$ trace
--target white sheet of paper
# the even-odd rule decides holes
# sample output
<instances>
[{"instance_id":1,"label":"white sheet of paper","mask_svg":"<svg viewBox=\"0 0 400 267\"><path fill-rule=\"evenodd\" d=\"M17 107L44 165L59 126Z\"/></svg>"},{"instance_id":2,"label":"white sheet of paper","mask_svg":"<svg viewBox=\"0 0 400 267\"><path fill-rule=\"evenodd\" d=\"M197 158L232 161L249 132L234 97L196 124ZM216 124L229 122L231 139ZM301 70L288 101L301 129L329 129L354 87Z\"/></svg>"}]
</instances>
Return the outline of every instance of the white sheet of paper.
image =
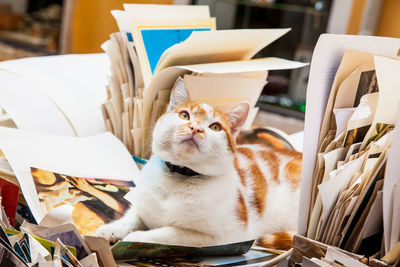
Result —
<instances>
[{"instance_id":1,"label":"white sheet of paper","mask_svg":"<svg viewBox=\"0 0 400 267\"><path fill-rule=\"evenodd\" d=\"M38 257L47 258L45 259L49 260L51 259L51 255L47 250L47 249L42 246L38 241L29 235L28 236L30 247L31 257L33 261L38 260ZM36 262L32 262L33 264Z\"/></svg>"},{"instance_id":2,"label":"white sheet of paper","mask_svg":"<svg viewBox=\"0 0 400 267\"><path fill-rule=\"evenodd\" d=\"M374 57L376 72L376 74L379 87L379 97L375 115L374 119L374 123L378 123L395 124L397 117L398 106L400 99L400 80L398 76L400 72L400 60L393 59L379 56Z\"/></svg>"},{"instance_id":3,"label":"white sheet of paper","mask_svg":"<svg viewBox=\"0 0 400 267\"><path fill-rule=\"evenodd\" d=\"M0 104L14 122L18 128L27 130L71 136L76 136L75 130L65 115L53 101L44 93L33 84L25 79L22 78L14 73L4 71L0 71L0 78L1 82L0 91Z\"/></svg>"},{"instance_id":4,"label":"white sheet of paper","mask_svg":"<svg viewBox=\"0 0 400 267\"><path fill-rule=\"evenodd\" d=\"M184 81L190 97L190 99L197 101L205 101L213 99L236 98L248 98L251 106L254 107L264 87L267 82L266 79L254 79L238 77L206 77L191 75L184 75Z\"/></svg>"},{"instance_id":5,"label":"white sheet of paper","mask_svg":"<svg viewBox=\"0 0 400 267\"><path fill-rule=\"evenodd\" d=\"M46 227L54 227L65 223L69 223L73 224L72 211L73 213L74 208L73 206L67 205L62 205L53 209L46 214L40 222L39 226Z\"/></svg>"},{"instance_id":6,"label":"white sheet of paper","mask_svg":"<svg viewBox=\"0 0 400 267\"><path fill-rule=\"evenodd\" d=\"M160 19L197 19L206 18L210 17L209 6L207 5L168 5L146 4L123 4L124 9L128 17L136 20L153 19L155 18Z\"/></svg>"},{"instance_id":7,"label":"white sheet of paper","mask_svg":"<svg viewBox=\"0 0 400 267\"><path fill-rule=\"evenodd\" d=\"M382 201L383 191L379 191L373 204L370 209L370 212L365 220L364 229L362 230L363 232L363 238L366 238L373 235L378 233L379 232L382 225L381 226L382 210Z\"/></svg>"},{"instance_id":8,"label":"white sheet of paper","mask_svg":"<svg viewBox=\"0 0 400 267\"><path fill-rule=\"evenodd\" d=\"M326 253L325 258L333 262L337 261L346 266L359 267L366 267L368 266L355 259L345 254L334 247L328 246L327 252Z\"/></svg>"},{"instance_id":9,"label":"white sheet of paper","mask_svg":"<svg viewBox=\"0 0 400 267\"><path fill-rule=\"evenodd\" d=\"M343 160L349 148L339 148L324 154L321 154L324 159L325 167L324 174L322 179L322 183L326 182L329 178L329 174L336 168L339 160ZM315 239L316 229L317 231L317 225L321 216L323 205L321 197L320 192L319 192L311 214L308 232L307 237Z\"/></svg>"},{"instance_id":10,"label":"white sheet of paper","mask_svg":"<svg viewBox=\"0 0 400 267\"><path fill-rule=\"evenodd\" d=\"M400 184L395 184L393 187L392 195L393 199L392 206L392 214L391 231L389 243L389 250L391 250L396 244L396 243L400 241Z\"/></svg>"},{"instance_id":11,"label":"white sheet of paper","mask_svg":"<svg viewBox=\"0 0 400 267\"><path fill-rule=\"evenodd\" d=\"M130 32L131 28L130 30L131 25L129 17L127 13L123 10L111 10L111 13L117 23L119 31L123 33Z\"/></svg>"},{"instance_id":12,"label":"white sheet of paper","mask_svg":"<svg viewBox=\"0 0 400 267\"><path fill-rule=\"evenodd\" d=\"M365 154L359 158L349 162L337 169L330 173L330 179L323 183L318 186L322 201L323 205L323 209L321 217L322 217L322 221L326 221L335 203L337 198L340 191L344 189L348 184L354 174L361 169L363 162L365 158L366 154Z\"/></svg>"},{"instance_id":13,"label":"white sheet of paper","mask_svg":"<svg viewBox=\"0 0 400 267\"><path fill-rule=\"evenodd\" d=\"M65 115L74 128L78 136L88 136L105 132L105 128L101 111L100 106L106 99L106 92L105 87L107 83L107 75L109 71L109 62L106 54L88 54L86 55L62 55L41 57L27 58L0 62L0 71L4 71L13 73L17 75L22 79L32 84L39 89L53 101ZM47 120L47 116L43 118Z\"/></svg>"},{"instance_id":14,"label":"white sheet of paper","mask_svg":"<svg viewBox=\"0 0 400 267\"><path fill-rule=\"evenodd\" d=\"M125 147L116 137L109 133L100 134L95 136L82 138L36 133L15 129L0 127L0 149L8 160L20 184L23 193L26 200L29 205L36 220L40 222L44 215L38 200L31 172L30 167L34 167L68 175L82 177L105 178L133 181L139 175L139 171L131 156Z\"/></svg>"},{"instance_id":15,"label":"white sheet of paper","mask_svg":"<svg viewBox=\"0 0 400 267\"><path fill-rule=\"evenodd\" d=\"M80 260L80 262L83 266L84 267L99 267L98 261L96 253L92 253L86 257L85 258Z\"/></svg>"},{"instance_id":16,"label":"white sheet of paper","mask_svg":"<svg viewBox=\"0 0 400 267\"><path fill-rule=\"evenodd\" d=\"M342 108L338 109L334 109L333 111L335 115L336 125L336 129L337 129L336 133L335 138L338 137L339 134L346 130L347 124L348 121L355 110L357 108Z\"/></svg>"},{"instance_id":17,"label":"white sheet of paper","mask_svg":"<svg viewBox=\"0 0 400 267\"><path fill-rule=\"evenodd\" d=\"M320 36L314 51L311 64L309 80L307 90L307 105L305 117L305 133L302 169L302 176L300 198L298 229L298 233L303 235L306 234L308 217L310 207L312 179L318 146L320 130L325 109L332 83L338 66L345 50L349 48L357 49L383 55L392 56L396 55L400 47L400 39L368 36L359 36L328 34L324 34Z\"/></svg>"},{"instance_id":18,"label":"white sheet of paper","mask_svg":"<svg viewBox=\"0 0 400 267\"><path fill-rule=\"evenodd\" d=\"M170 66L197 64L238 60L238 61L251 59L256 53L288 32L291 29L237 29L233 30L203 31L194 31L185 41L166 50L160 60L153 74L155 74Z\"/></svg>"},{"instance_id":19,"label":"white sheet of paper","mask_svg":"<svg viewBox=\"0 0 400 267\"><path fill-rule=\"evenodd\" d=\"M397 122L393 131L393 135L392 142L391 146L388 151L388 156L387 165L385 171L385 182L383 188L383 219L384 231L385 253L386 253L392 248L391 243L391 239L390 234L392 231L392 216L394 196L393 188L396 184L400 184L400 166L399 162L400 154L400 112L398 112Z\"/></svg>"}]
</instances>

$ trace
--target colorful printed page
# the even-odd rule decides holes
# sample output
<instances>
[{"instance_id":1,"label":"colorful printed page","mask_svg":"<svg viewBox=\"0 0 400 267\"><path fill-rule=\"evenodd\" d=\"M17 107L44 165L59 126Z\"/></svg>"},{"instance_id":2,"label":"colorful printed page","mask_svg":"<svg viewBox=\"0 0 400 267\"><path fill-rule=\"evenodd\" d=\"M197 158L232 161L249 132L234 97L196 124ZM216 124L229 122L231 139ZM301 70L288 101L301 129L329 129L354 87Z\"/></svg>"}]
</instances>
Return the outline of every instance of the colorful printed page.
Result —
<instances>
[{"instance_id":1,"label":"colorful printed page","mask_svg":"<svg viewBox=\"0 0 400 267\"><path fill-rule=\"evenodd\" d=\"M135 186L132 181L75 177L35 168L31 168L31 171L37 194L43 214L47 214L56 208L60 208L63 205L68 205L73 207L71 214L73 223L81 234L95 234L98 227L112 221L121 218L130 205L130 202L123 197ZM42 231L37 231L38 235L53 241L48 232L44 236ZM71 246L76 244L67 244Z\"/></svg>"},{"instance_id":2,"label":"colorful printed page","mask_svg":"<svg viewBox=\"0 0 400 267\"><path fill-rule=\"evenodd\" d=\"M215 18L206 18L204 19L186 19L154 20L136 20L132 21L132 34L135 45L135 47L140 63L145 86L149 84L157 65L162 61L165 56L163 53L168 53L170 47L183 42L194 32L199 31L208 31L215 30L216 26L216 22Z\"/></svg>"},{"instance_id":3,"label":"colorful printed page","mask_svg":"<svg viewBox=\"0 0 400 267\"><path fill-rule=\"evenodd\" d=\"M139 170L126 148L116 137L109 133L83 138L34 133L16 129L0 127L0 148L12 167L20 185L21 190L37 222L40 222L44 218L45 213L38 198L38 194L31 171L31 167L33 167L75 177L91 177L109 179L115 180L132 181L139 175ZM77 180L75 183L83 183ZM76 184L75 187L80 186Z\"/></svg>"}]
</instances>

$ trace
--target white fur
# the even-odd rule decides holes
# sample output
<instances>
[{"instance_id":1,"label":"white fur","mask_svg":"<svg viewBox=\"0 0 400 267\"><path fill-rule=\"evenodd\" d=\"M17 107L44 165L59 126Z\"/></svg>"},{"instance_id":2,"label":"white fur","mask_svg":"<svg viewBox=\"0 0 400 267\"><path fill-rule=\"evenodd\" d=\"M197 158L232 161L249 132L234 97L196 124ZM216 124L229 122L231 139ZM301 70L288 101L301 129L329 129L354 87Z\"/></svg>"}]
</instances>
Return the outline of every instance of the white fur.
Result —
<instances>
[{"instance_id":1,"label":"white fur","mask_svg":"<svg viewBox=\"0 0 400 267\"><path fill-rule=\"evenodd\" d=\"M216 245L255 239L269 233L288 231L295 231L297 222L298 190L294 191L289 183L282 179L279 184L272 182L269 176L271 172L269 165L258 158L258 163L267 180L268 188L265 212L261 218L252 203L253 192L251 186L243 187L233 164L234 155L229 148L226 133L222 131L215 132L208 127L219 119L212 116L212 112L208 112L208 118L200 123L193 121L192 125L204 131L204 138L194 137L198 147L194 149L192 144L182 143L183 137L176 134L178 127L189 122L180 118L177 111L165 114L157 123L153 135L153 156L142 170L141 176L136 182L133 207L121 219L99 228L97 234L113 240L122 239L129 241L151 242L195 246ZM175 173L171 174L163 161L168 161L176 165L183 165L205 175L188 177ZM248 223L247 227L237 218L238 188L242 192L249 212ZM246 157L238 157L239 163L245 170L248 165ZM236 123L242 123L245 118L239 118L235 116ZM208 111L212 108L203 103L203 108ZM254 150L260 149L255 145L248 145ZM282 163L288 162L289 158L281 158ZM251 184L251 178L246 181ZM190 116L195 116L188 111ZM247 116L247 112L241 116Z\"/></svg>"}]
</instances>

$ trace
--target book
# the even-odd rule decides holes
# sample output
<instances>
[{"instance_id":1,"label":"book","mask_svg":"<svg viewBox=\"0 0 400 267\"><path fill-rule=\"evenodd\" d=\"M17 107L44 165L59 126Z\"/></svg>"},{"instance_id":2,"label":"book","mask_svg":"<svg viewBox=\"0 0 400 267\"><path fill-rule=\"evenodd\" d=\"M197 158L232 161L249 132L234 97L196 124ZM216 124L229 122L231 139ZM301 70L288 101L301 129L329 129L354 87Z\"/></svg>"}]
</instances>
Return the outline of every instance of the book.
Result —
<instances>
[{"instance_id":1,"label":"book","mask_svg":"<svg viewBox=\"0 0 400 267\"><path fill-rule=\"evenodd\" d=\"M120 31L110 35L110 39L101 45L110 59L111 76L109 76L107 88L107 99L102 106L104 120L107 130L115 134L135 156L146 158L150 156L151 130L159 117L165 112L171 89L178 77L183 78L192 100L205 102L225 110L243 102L249 103L251 107L244 129L249 129L258 110L255 106L259 96L266 83L269 70L291 69L305 66L307 64L276 58L252 59L259 51L289 31L291 29L265 29L215 30L215 18L210 18L208 6L175 6L153 5L151 9L148 5L132 4L124 4L124 10L113 10L112 14L116 20ZM188 18L186 12L193 14L193 18ZM174 15L168 15L167 11Z\"/></svg>"}]
</instances>

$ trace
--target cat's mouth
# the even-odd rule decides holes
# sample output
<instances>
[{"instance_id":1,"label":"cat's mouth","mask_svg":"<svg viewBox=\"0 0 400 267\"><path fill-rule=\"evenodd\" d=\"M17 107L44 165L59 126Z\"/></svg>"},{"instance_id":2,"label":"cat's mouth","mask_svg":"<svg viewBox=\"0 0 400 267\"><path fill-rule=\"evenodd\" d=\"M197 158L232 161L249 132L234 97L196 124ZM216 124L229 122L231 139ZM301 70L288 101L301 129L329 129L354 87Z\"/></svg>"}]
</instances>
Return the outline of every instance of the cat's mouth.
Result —
<instances>
[{"instance_id":1,"label":"cat's mouth","mask_svg":"<svg viewBox=\"0 0 400 267\"><path fill-rule=\"evenodd\" d=\"M198 144L194 138L195 137L189 137L191 138L187 138L181 141L182 144L186 144L191 146L195 146L198 150L199 148Z\"/></svg>"}]
</instances>

